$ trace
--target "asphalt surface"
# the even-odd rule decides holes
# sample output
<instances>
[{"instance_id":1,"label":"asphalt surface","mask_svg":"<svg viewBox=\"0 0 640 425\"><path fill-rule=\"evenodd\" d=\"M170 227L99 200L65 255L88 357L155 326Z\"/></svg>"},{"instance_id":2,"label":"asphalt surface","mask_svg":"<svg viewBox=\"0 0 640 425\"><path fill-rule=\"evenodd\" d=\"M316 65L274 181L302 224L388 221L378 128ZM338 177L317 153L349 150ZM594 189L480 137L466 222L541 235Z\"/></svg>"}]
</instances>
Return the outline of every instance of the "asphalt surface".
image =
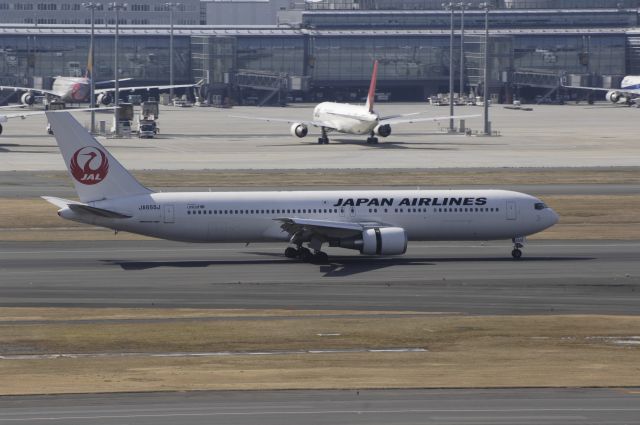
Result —
<instances>
[{"instance_id":1,"label":"asphalt surface","mask_svg":"<svg viewBox=\"0 0 640 425\"><path fill-rule=\"evenodd\" d=\"M510 258L510 243L413 243L405 256L386 258L363 257L349 250L329 249L331 264L317 265L287 260L283 257L284 244L209 244L205 245L183 244L161 241L85 242L0 242L0 306L41 306L269 308L387 310L403 310L473 314L535 314L566 313L637 314L640 301L640 243L612 241L536 241L525 246L523 260L515 261Z\"/></svg>"},{"instance_id":2,"label":"asphalt surface","mask_svg":"<svg viewBox=\"0 0 640 425\"><path fill-rule=\"evenodd\" d=\"M449 120L393 126L392 134L375 145L366 144L364 136L330 133L331 144L317 145L318 129L311 128L308 136L302 139L290 136L288 124L263 122L231 117L231 115L259 116L309 121L315 104L297 104L286 107L235 107L231 109L161 107L159 120L160 134L157 139L111 139L103 137L98 138L126 168L131 170L152 169L190 170L211 169L289 169L436 168L567 167L637 167L640 154L640 146L637 142L637 109L603 103L599 105L535 105L530 112L505 109L500 104L490 108L491 127L500 133L500 137L472 137L441 132ZM45 116L33 116L24 120L14 119L4 124L4 130L0 138L0 171L63 170L64 166L53 138L45 133L46 121ZM448 109L419 103L378 103L375 108L381 116L420 112L426 117L448 116ZM456 107L455 113L461 115L482 114L482 107ZM474 131L482 130L482 116L466 119L466 127ZM83 125L89 126L90 114L86 112L73 113ZM111 122L112 111L97 113L97 121Z\"/></svg>"},{"instance_id":3,"label":"asphalt surface","mask_svg":"<svg viewBox=\"0 0 640 425\"><path fill-rule=\"evenodd\" d=\"M36 397L0 397L0 424L82 424L107 425L118 424L153 425L250 424L277 425L286 423L316 425L332 424L395 425L442 424L506 424L513 425L566 424L594 425L637 424L640 416L640 389L522 389L480 390L397 390L214 392L137 394L111 395L107 394Z\"/></svg>"}]
</instances>

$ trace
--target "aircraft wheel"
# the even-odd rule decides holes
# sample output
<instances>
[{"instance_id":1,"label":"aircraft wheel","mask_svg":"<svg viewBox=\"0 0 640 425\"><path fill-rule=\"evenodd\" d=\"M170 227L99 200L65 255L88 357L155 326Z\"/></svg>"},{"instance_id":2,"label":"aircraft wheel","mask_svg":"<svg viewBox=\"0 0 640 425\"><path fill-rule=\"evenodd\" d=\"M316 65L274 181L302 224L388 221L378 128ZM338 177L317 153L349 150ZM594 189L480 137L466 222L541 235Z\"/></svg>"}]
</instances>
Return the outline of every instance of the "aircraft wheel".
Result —
<instances>
[{"instance_id":1,"label":"aircraft wheel","mask_svg":"<svg viewBox=\"0 0 640 425\"><path fill-rule=\"evenodd\" d=\"M311 262L313 259L313 255L309 249L302 247L304 248L300 248L299 253L299 257L302 261L307 262Z\"/></svg>"},{"instance_id":2,"label":"aircraft wheel","mask_svg":"<svg viewBox=\"0 0 640 425\"><path fill-rule=\"evenodd\" d=\"M516 248L517 249L513 249L511 253L513 258L517 260L518 259L520 259L522 255L522 251L521 250Z\"/></svg>"},{"instance_id":3,"label":"aircraft wheel","mask_svg":"<svg viewBox=\"0 0 640 425\"><path fill-rule=\"evenodd\" d=\"M374 144L378 144L378 140L379 141L377 137L372 137L371 140L372 138L371 143Z\"/></svg>"},{"instance_id":4,"label":"aircraft wheel","mask_svg":"<svg viewBox=\"0 0 640 425\"><path fill-rule=\"evenodd\" d=\"M298 250L292 247L287 247L284 253L285 257L293 259L298 257Z\"/></svg>"},{"instance_id":5,"label":"aircraft wheel","mask_svg":"<svg viewBox=\"0 0 640 425\"><path fill-rule=\"evenodd\" d=\"M329 259L327 254L324 252L318 251L320 252L315 253L314 259L314 263L315 262L319 264L327 264L329 263Z\"/></svg>"},{"instance_id":6,"label":"aircraft wheel","mask_svg":"<svg viewBox=\"0 0 640 425\"><path fill-rule=\"evenodd\" d=\"M366 139L366 143L369 144L373 143L372 142L372 138L370 137L369 137Z\"/></svg>"}]
</instances>

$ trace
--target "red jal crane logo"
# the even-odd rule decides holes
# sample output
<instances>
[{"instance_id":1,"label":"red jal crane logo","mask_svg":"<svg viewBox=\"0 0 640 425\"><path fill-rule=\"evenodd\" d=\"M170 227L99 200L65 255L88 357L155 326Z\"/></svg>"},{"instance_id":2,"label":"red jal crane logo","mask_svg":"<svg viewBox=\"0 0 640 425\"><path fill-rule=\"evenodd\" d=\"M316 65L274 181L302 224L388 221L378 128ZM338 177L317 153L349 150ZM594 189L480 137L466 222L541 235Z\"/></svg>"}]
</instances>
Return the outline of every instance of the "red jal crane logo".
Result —
<instances>
[{"instance_id":1,"label":"red jal crane logo","mask_svg":"<svg viewBox=\"0 0 640 425\"><path fill-rule=\"evenodd\" d=\"M104 180L108 172L109 167L108 160L104 152L97 148L88 146L77 150L72 156L70 164L70 171L74 178L79 182L86 185L93 185L99 183Z\"/></svg>"}]
</instances>

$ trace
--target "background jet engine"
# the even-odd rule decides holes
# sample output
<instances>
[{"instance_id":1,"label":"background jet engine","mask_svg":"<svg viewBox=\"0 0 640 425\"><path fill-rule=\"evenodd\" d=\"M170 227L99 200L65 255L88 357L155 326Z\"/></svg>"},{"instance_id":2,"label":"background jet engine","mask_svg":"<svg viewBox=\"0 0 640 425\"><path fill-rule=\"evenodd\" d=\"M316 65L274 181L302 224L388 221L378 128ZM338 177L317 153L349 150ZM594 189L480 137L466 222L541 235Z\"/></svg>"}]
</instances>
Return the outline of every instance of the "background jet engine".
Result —
<instances>
[{"instance_id":1,"label":"background jet engine","mask_svg":"<svg viewBox=\"0 0 640 425\"><path fill-rule=\"evenodd\" d=\"M108 93L102 93L98 95L97 100L97 104L100 104L106 106L110 105L113 101L113 100L112 96Z\"/></svg>"},{"instance_id":2,"label":"background jet engine","mask_svg":"<svg viewBox=\"0 0 640 425\"><path fill-rule=\"evenodd\" d=\"M31 92L25 92L21 97L21 103L25 105L29 105L29 106L33 105L35 101L35 97L33 93Z\"/></svg>"},{"instance_id":3,"label":"background jet engine","mask_svg":"<svg viewBox=\"0 0 640 425\"><path fill-rule=\"evenodd\" d=\"M391 127L388 123L383 125L377 125L373 130L376 135L383 137L388 137L391 133Z\"/></svg>"},{"instance_id":4,"label":"background jet engine","mask_svg":"<svg viewBox=\"0 0 640 425\"><path fill-rule=\"evenodd\" d=\"M626 99L620 92L611 90L613 91L608 91L605 96L606 100L607 100L613 103L623 103L627 101Z\"/></svg>"},{"instance_id":5,"label":"background jet engine","mask_svg":"<svg viewBox=\"0 0 640 425\"><path fill-rule=\"evenodd\" d=\"M293 136L301 138L305 137L308 133L308 129L306 125L299 123L294 123L290 128L290 132L292 136Z\"/></svg>"}]
</instances>

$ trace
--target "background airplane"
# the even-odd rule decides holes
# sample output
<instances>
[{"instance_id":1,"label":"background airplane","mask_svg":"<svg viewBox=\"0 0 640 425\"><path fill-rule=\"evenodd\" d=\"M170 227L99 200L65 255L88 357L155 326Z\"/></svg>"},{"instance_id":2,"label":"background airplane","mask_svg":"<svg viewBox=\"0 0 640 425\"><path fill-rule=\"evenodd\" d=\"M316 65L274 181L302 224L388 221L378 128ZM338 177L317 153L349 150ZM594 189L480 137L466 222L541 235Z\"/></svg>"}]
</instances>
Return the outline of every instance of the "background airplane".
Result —
<instances>
[{"instance_id":1,"label":"background airplane","mask_svg":"<svg viewBox=\"0 0 640 425\"><path fill-rule=\"evenodd\" d=\"M74 103L89 102L92 73L91 58L92 54L90 50L89 55L89 59L85 76L81 77L74 77L56 76L54 78L51 90L12 86L0 86L0 90L7 90L25 92L20 99L21 103L25 105L33 105L35 101L35 95L40 94L53 99L57 99L69 103ZM123 92L154 89L163 90L174 88L187 88L197 86L197 84L183 84L179 85L154 85L127 87L119 87L119 92ZM98 88L94 90L96 97L96 104L107 106L113 102L113 98L115 91L114 87L107 88ZM107 80L95 82L96 86L108 84L114 84L116 80ZM131 78L124 78L117 80L120 82L132 80Z\"/></svg>"},{"instance_id":2,"label":"background airplane","mask_svg":"<svg viewBox=\"0 0 640 425\"><path fill-rule=\"evenodd\" d=\"M361 135L368 134L367 143L376 144L379 139L375 136L387 137L391 134L392 126L398 124L446 120L453 118L468 118L480 116L476 115L434 117L415 117L423 112L420 112L380 117L374 110L375 95L378 65L377 59L374 63L370 85L365 106L331 102L322 102L315 107L313 113L313 121L299 121L275 118L248 116L234 116L232 117L273 122L283 122L291 124L290 131L292 136L303 138L308 134L308 127L313 126L321 129L321 137L317 139L319 144L329 144L327 133L331 131L336 131L341 133Z\"/></svg>"},{"instance_id":3,"label":"background airplane","mask_svg":"<svg viewBox=\"0 0 640 425\"><path fill-rule=\"evenodd\" d=\"M564 88L605 92L605 99L613 103L623 103L628 105L637 104L638 99L640 96L640 76L632 75L628 75L623 78L620 85L620 89L613 89L597 87L581 86L563 85Z\"/></svg>"},{"instance_id":4,"label":"background airplane","mask_svg":"<svg viewBox=\"0 0 640 425\"><path fill-rule=\"evenodd\" d=\"M219 192L154 192L141 184L94 138L69 114L48 112L47 116L79 198L75 201L53 197L42 197L59 208L58 215L62 218L88 224L171 240L194 242L243 242L282 241L289 244L284 253L286 257L310 261L327 262L329 257L322 250L323 245L358 250L361 254L381 256L405 254L408 241L513 239L512 257L520 258L524 236L542 231L558 222L558 215L540 200L527 194L502 190L394 190Z\"/></svg>"}]
</instances>

